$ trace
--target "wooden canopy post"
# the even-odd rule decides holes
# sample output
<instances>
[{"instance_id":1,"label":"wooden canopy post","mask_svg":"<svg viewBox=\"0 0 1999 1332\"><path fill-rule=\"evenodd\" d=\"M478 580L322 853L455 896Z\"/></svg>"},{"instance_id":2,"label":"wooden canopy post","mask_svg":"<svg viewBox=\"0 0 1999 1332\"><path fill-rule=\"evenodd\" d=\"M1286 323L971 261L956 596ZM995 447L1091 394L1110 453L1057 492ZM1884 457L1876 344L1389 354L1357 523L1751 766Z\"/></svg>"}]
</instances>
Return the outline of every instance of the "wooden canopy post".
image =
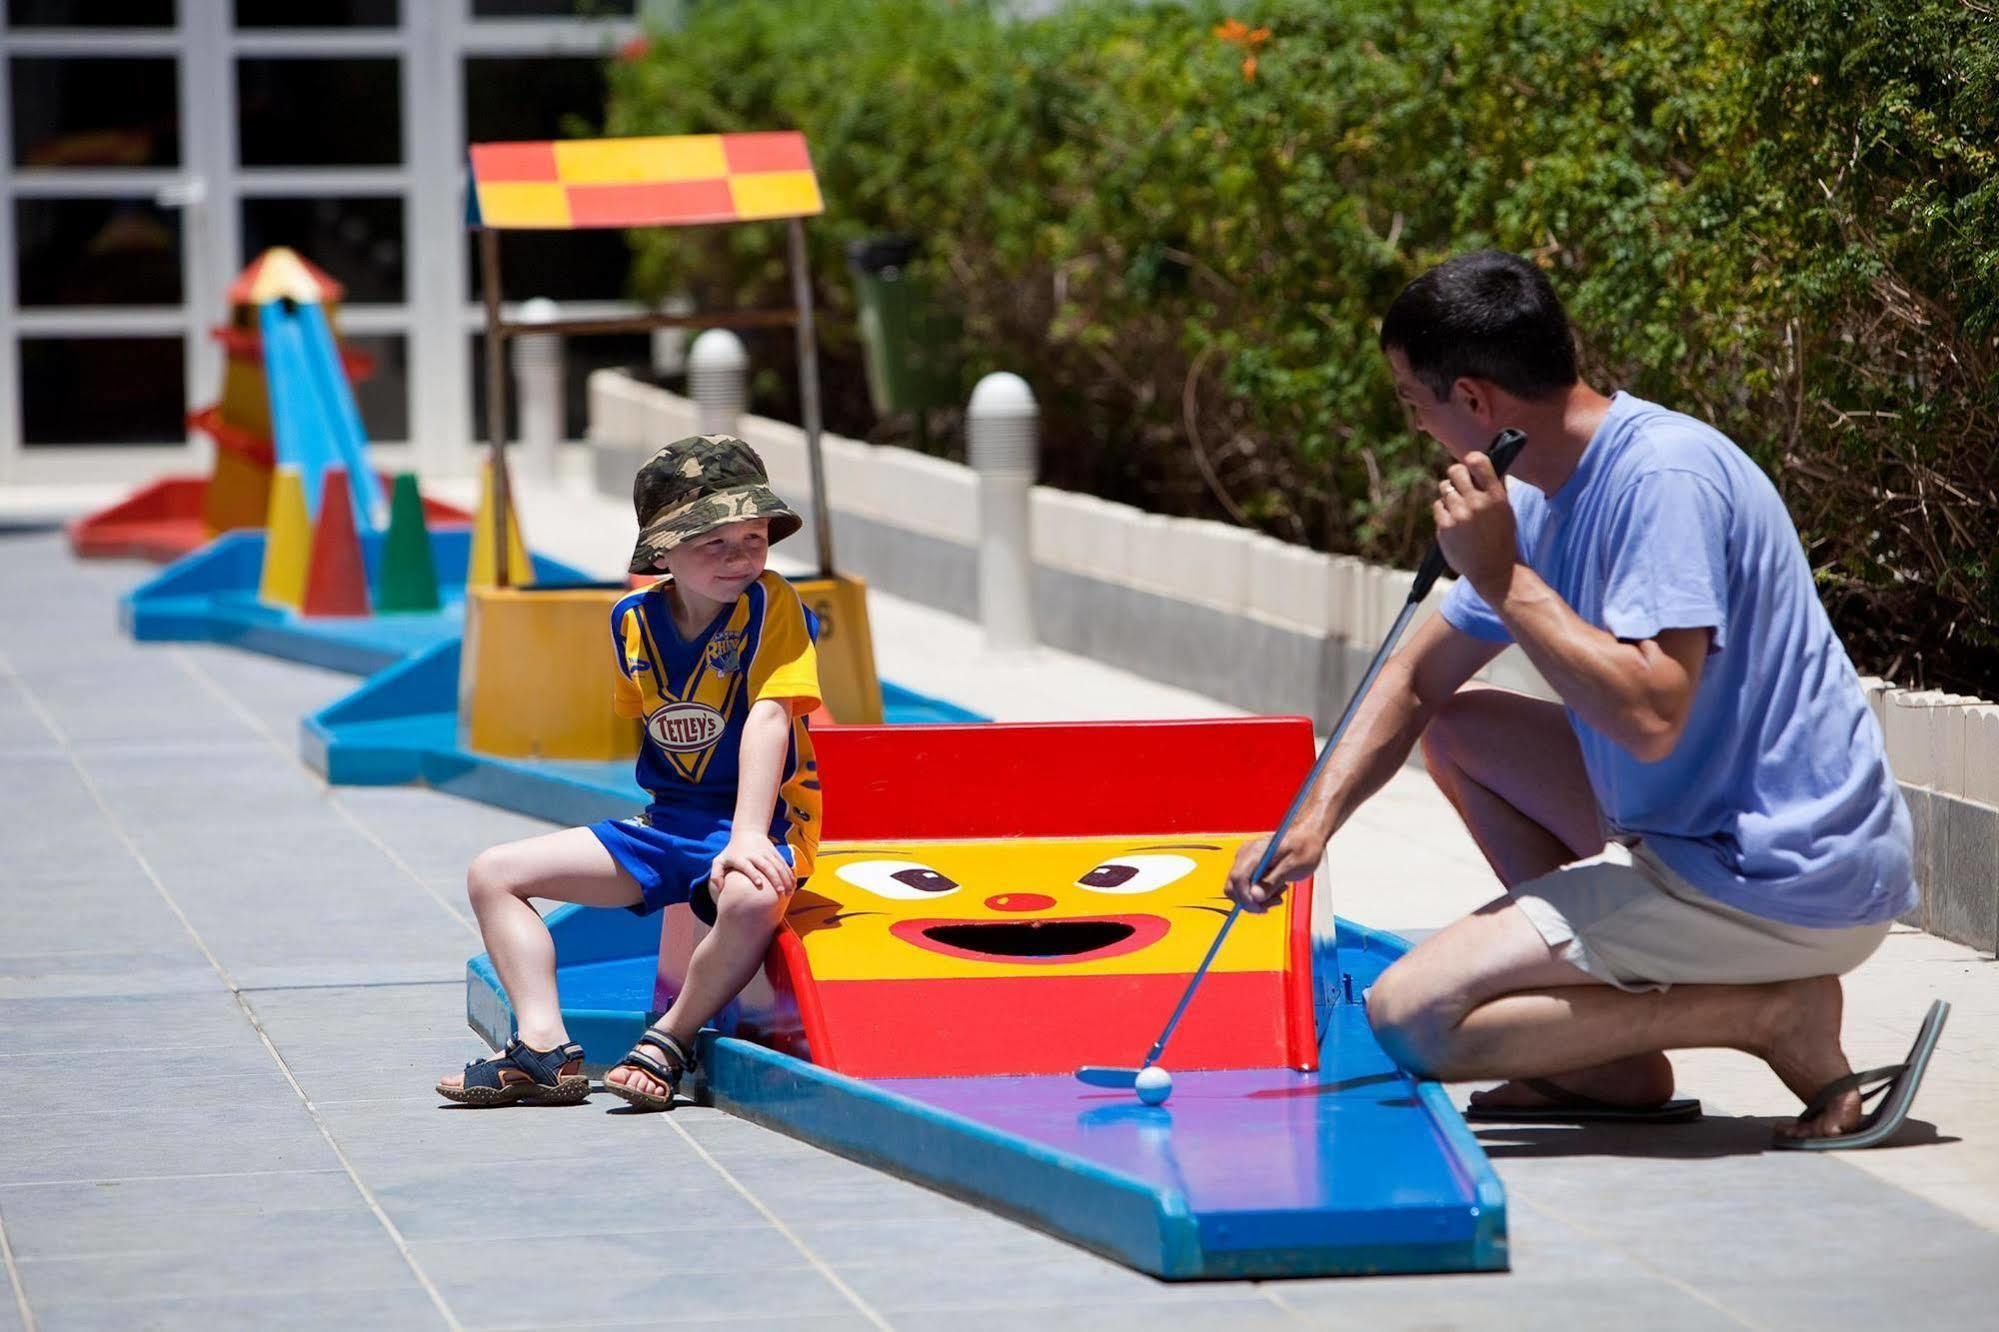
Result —
<instances>
[{"instance_id":1,"label":"wooden canopy post","mask_svg":"<svg viewBox=\"0 0 1999 1332\"><path fill-rule=\"evenodd\" d=\"M812 490L812 508L820 578L835 577L828 496L821 442L822 422L813 299L803 221L795 216L788 221L790 261L794 308L797 315L796 331L799 384Z\"/></svg>"},{"instance_id":2,"label":"wooden canopy post","mask_svg":"<svg viewBox=\"0 0 1999 1332\"><path fill-rule=\"evenodd\" d=\"M511 329L502 317L500 256L498 232L489 226L479 228L483 299L486 318L485 345L486 373L485 394L488 429L493 523L495 587L510 586L509 552L511 507L510 478L506 457L507 364L504 341Z\"/></svg>"}]
</instances>

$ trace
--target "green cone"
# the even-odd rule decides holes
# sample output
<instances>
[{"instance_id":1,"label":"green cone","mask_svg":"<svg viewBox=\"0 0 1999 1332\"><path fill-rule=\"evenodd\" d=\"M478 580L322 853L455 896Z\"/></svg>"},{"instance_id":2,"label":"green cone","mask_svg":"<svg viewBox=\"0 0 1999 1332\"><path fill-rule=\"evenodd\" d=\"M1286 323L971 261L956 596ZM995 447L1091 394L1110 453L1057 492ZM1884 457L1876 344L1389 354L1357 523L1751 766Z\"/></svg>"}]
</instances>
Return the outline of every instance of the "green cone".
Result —
<instances>
[{"instance_id":1,"label":"green cone","mask_svg":"<svg viewBox=\"0 0 1999 1332\"><path fill-rule=\"evenodd\" d=\"M377 612L426 612L440 610L438 582L416 476L405 472L395 478L390 520L379 573L375 604Z\"/></svg>"}]
</instances>

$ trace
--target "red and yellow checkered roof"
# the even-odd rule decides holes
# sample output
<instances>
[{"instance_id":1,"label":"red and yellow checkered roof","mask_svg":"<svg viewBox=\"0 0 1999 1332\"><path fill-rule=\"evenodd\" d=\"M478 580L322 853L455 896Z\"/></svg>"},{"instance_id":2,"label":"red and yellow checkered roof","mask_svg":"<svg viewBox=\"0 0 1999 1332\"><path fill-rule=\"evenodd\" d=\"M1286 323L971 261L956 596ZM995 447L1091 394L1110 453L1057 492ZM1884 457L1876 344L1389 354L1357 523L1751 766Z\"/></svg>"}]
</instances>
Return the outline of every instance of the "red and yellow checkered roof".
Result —
<instances>
[{"instance_id":1,"label":"red and yellow checkered roof","mask_svg":"<svg viewBox=\"0 0 1999 1332\"><path fill-rule=\"evenodd\" d=\"M804 217L822 213L824 205L802 132L778 132L477 144L469 147L472 179L470 221L477 227L542 230L699 224Z\"/></svg>"}]
</instances>

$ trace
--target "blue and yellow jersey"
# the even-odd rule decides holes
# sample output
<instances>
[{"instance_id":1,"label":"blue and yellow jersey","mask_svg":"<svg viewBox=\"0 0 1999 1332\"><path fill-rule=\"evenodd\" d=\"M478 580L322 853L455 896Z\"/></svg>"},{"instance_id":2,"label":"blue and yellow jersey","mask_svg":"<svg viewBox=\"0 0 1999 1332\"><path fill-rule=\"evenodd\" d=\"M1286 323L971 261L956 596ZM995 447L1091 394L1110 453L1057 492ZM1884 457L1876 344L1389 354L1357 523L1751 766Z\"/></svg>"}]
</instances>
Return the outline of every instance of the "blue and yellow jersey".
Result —
<instances>
[{"instance_id":1,"label":"blue and yellow jersey","mask_svg":"<svg viewBox=\"0 0 1999 1332\"><path fill-rule=\"evenodd\" d=\"M790 846L798 878L809 874L817 840L822 798L806 717L820 702L816 655L804 605L784 577L767 571L692 641L682 639L674 623L664 581L619 600L612 613L612 633L619 668L615 704L618 715L643 720L645 733L637 763L637 782L653 796L652 814L670 818L674 807L730 811L736 801L743 725L753 703L767 699L784 701L792 717L792 732L769 833L774 844Z\"/></svg>"}]
</instances>

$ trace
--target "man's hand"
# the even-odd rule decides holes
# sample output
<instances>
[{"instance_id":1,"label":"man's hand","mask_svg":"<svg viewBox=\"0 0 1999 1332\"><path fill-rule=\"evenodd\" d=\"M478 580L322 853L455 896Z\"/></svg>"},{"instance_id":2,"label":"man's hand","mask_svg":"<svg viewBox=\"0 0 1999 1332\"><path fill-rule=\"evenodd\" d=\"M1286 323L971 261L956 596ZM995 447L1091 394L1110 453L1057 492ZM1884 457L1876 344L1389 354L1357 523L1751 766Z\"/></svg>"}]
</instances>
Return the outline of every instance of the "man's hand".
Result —
<instances>
[{"instance_id":1,"label":"man's hand","mask_svg":"<svg viewBox=\"0 0 1999 1332\"><path fill-rule=\"evenodd\" d=\"M1226 885L1226 894L1250 913L1260 914L1279 901L1289 885L1311 876L1316 870L1324 854L1326 839L1310 830L1295 826L1287 832L1262 880L1253 884L1250 879L1270 839L1255 838L1240 847Z\"/></svg>"},{"instance_id":2,"label":"man's hand","mask_svg":"<svg viewBox=\"0 0 1999 1332\"><path fill-rule=\"evenodd\" d=\"M737 832L711 864L710 883L719 885L727 873L733 871L741 874L758 888L781 894L789 894L796 886L794 871L766 836L753 832Z\"/></svg>"},{"instance_id":3,"label":"man's hand","mask_svg":"<svg viewBox=\"0 0 1999 1332\"><path fill-rule=\"evenodd\" d=\"M1498 476L1484 452L1472 452L1463 463L1452 465L1439 485L1439 496L1433 506L1438 542L1451 566L1492 605L1507 586L1518 557L1515 523L1503 479Z\"/></svg>"}]
</instances>

